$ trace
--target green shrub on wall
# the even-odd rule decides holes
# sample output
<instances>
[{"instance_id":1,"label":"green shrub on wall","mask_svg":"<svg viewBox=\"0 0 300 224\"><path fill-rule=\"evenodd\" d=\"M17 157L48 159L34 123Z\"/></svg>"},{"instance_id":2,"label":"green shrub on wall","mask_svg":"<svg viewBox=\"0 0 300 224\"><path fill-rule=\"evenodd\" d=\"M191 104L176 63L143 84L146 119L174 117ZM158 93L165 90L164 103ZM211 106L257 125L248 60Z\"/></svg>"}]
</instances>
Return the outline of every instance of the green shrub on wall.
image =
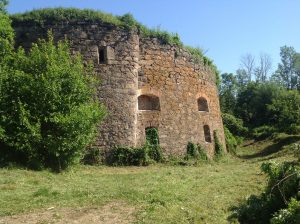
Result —
<instances>
[{"instance_id":1,"label":"green shrub on wall","mask_svg":"<svg viewBox=\"0 0 300 224\"><path fill-rule=\"evenodd\" d=\"M103 158L104 160L103 152L100 148L91 146L86 148L85 152L81 161L83 164L92 165L99 165L103 164Z\"/></svg>"},{"instance_id":2,"label":"green shrub on wall","mask_svg":"<svg viewBox=\"0 0 300 224\"><path fill-rule=\"evenodd\" d=\"M190 159L204 160L208 160L208 157L205 149L199 144L195 144L191 142L188 142L187 147L187 152L185 159L189 160Z\"/></svg>"},{"instance_id":3,"label":"green shrub on wall","mask_svg":"<svg viewBox=\"0 0 300 224\"><path fill-rule=\"evenodd\" d=\"M145 129L146 138L146 142L144 146L135 148L136 147L116 147L110 150L109 154L106 161L109 165L118 166L128 166L132 165L137 166L145 166L155 162L161 162L164 160L162 151L159 145L159 140L158 129L154 127L150 127Z\"/></svg>"},{"instance_id":4,"label":"green shrub on wall","mask_svg":"<svg viewBox=\"0 0 300 224\"><path fill-rule=\"evenodd\" d=\"M151 145L159 145L159 138L158 129L154 127L150 127L145 129L146 141Z\"/></svg>"},{"instance_id":5,"label":"green shrub on wall","mask_svg":"<svg viewBox=\"0 0 300 224\"><path fill-rule=\"evenodd\" d=\"M146 128L145 132L146 136L146 145L148 150L148 154L151 160L152 159L154 161L159 162L163 161L163 154L160 146L159 145L159 138L158 129L154 127L149 127L151 128Z\"/></svg>"},{"instance_id":6,"label":"green shrub on wall","mask_svg":"<svg viewBox=\"0 0 300 224\"><path fill-rule=\"evenodd\" d=\"M151 161L149 156L148 153L148 148L149 147L146 146L138 148L126 147L116 147L110 150L110 153L107 159L107 163L110 165L117 166L131 166L129 165L138 166L142 166L149 165Z\"/></svg>"},{"instance_id":7,"label":"green shrub on wall","mask_svg":"<svg viewBox=\"0 0 300 224\"><path fill-rule=\"evenodd\" d=\"M222 156L224 153L224 148L219 139L218 132L217 130L214 130L213 134L214 136L215 153L215 155L217 158Z\"/></svg>"}]
</instances>

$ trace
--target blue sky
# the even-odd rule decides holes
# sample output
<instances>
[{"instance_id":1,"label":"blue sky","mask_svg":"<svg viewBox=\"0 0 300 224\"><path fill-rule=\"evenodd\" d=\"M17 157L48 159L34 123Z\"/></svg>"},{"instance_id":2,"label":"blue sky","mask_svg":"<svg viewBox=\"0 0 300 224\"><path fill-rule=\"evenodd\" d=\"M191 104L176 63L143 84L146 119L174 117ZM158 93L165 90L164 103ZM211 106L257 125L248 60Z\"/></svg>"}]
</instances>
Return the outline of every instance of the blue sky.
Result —
<instances>
[{"instance_id":1,"label":"blue sky","mask_svg":"<svg viewBox=\"0 0 300 224\"><path fill-rule=\"evenodd\" d=\"M117 15L121 15L129 12L132 13L137 20L151 28L159 26L163 29L173 33L177 32L180 36L184 44L196 47L200 47L206 51L206 55L213 59L221 72L234 72L238 69L240 62L240 57L248 52L253 55L258 59L260 53L266 53L271 56L273 63L273 70L275 70L280 59L279 55L280 47L284 45L292 46L300 53L300 31L299 27L300 15L300 0L183 0L137 0L139 1L131 0L11 0L8 9L9 13L23 12L28 10L46 7L56 7L60 6L67 7L87 8L99 10Z\"/></svg>"}]
</instances>

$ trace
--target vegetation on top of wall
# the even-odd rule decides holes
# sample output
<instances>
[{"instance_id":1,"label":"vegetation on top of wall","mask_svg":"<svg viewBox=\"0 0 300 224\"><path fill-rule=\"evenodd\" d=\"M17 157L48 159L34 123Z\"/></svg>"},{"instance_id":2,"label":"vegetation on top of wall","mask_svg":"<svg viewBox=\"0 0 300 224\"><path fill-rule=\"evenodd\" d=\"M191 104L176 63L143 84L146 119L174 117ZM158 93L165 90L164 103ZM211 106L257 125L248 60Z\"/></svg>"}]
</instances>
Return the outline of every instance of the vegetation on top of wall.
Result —
<instances>
[{"instance_id":1,"label":"vegetation on top of wall","mask_svg":"<svg viewBox=\"0 0 300 224\"><path fill-rule=\"evenodd\" d=\"M85 9L68 8L64 8L58 7L60 8L47 8L34 10L23 13L19 13L11 15L12 20L18 22L32 21L39 24L43 25L45 21L57 22L66 21L78 20L93 21L100 21L112 24L118 26L122 26L122 21L116 17L111 14L93 10Z\"/></svg>"},{"instance_id":2,"label":"vegetation on top of wall","mask_svg":"<svg viewBox=\"0 0 300 224\"><path fill-rule=\"evenodd\" d=\"M188 46L184 46L177 33L171 33L161 29L160 27L154 28L149 28L139 22L129 13L125 14L121 16L115 16L111 14L96 10L85 9L69 8L46 8L42 9L33 10L28 12L11 15L11 17L14 22L18 22L33 21L38 24L43 25L45 21L57 22L66 21L82 20L87 21L100 21L106 23L112 24L116 26L125 28L130 29L137 29L142 37L156 38L160 40L162 44L167 44L176 45L185 49L190 53L193 59L196 63L203 62L204 65L211 67L214 72L218 75L217 69L212 60L205 56L200 48L196 48Z\"/></svg>"}]
</instances>

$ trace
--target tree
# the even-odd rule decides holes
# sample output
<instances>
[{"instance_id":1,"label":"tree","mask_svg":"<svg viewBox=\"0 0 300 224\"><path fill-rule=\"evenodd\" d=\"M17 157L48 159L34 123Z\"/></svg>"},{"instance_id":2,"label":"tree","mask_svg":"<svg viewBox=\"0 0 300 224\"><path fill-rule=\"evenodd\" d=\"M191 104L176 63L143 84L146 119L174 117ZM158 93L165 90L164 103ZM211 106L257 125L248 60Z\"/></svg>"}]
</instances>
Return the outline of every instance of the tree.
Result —
<instances>
[{"instance_id":1,"label":"tree","mask_svg":"<svg viewBox=\"0 0 300 224\"><path fill-rule=\"evenodd\" d=\"M95 83L92 77L92 70L85 68L79 54L75 57L71 56L68 44L65 42L59 42L56 47L50 34L47 41L41 40L33 46L29 53L25 54L24 50L20 49L13 55L13 59L5 70L1 70L2 76L0 99L0 128L3 132L0 136L0 162L17 162L33 168L40 168L49 167L58 171L67 167L81 158L85 148L95 137L97 124L103 117L105 113L104 107L94 101L95 91Z\"/></svg>"},{"instance_id":2,"label":"tree","mask_svg":"<svg viewBox=\"0 0 300 224\"><path fill-rule=\"evenodd\" d=\"M248 84L249 82L249 78L245 69L238 69L236 72L236 77L238 86L241 87L242 87Z\"/></svg>"},{"instance_id":3,"label":"tree","mask_svg":"<svg viewBox=\"0 0 300 224\"><path fill-rule=\"evenodd\" d=\"M267 105L271 103L274 98L279 94L280 88L279 86L275 84L270 82L260 83L250 82L245 88L241 89L237 96L237 100L236 105L238 105L235 110L235 116L242 119L246 126L254 128L263 125L267 125L270 121L270 117L268 113Z\"/></svg>"},{"instance_id":4,"label":"tree","mask_svg":"<svg viewBox=\"0 0 300 224\"><path fill-rule=\"evenodd\" d=\"M288 132L293 133L299 133L300 131L300 95L298 91L296 90L287 90L283 91L280 91L280 93L277 98L272 99L272 101L268 106L271 121L279 130Z\"/></svg>"},{"instance_id":5,"label":"tree","mask_svg":"<svg viewBox=\"0 0 300 224\"><path fill-rule=\"evenodd\" d=\"M256 67L254 71L254 75L255 75L257 83L258 82L263 82L267 81L267 78L271 70L272 66L272 61L270 55L266 54L267 53L263 53L261 54L260 55L260 61L259 66Z\"/></svg>"},{"instance_id":6,"label":"tree","mask_svg":"<svg viewBox=\"0 0 300 224\"><path fill-rule=\"evenodd\" d=\"M300 85L299 70L297 70L299 67L299 57L294 48L292 47L284 46L280 48L281 63L278 64L278 67L272 78L283 85L284 86L288 89L293 89L300 88Z\"/></svg>"},{"instance_id":7,"label":"tree","mask_svg":"<svg viewBox=\"0 0 300 224\"><path fill-rule=\"evenodd\" d=\"M236 77L231 73L223 73L221 76L221 85L219 93L220 97L220 101L221 109L223 113L233 113L236 104L237 84Z\"/></svg>"},{"instance_id":8,"label":"tree","mask_svg":"<svg viewBox=\"0 0 300 224\"><path fill-rule=\"evenodd\" d=\"M0 0L0 13L3 12L1 13L6 13L7 12L6 9L7 6L9 1L7 0Z\"/></svg>"},{"instance_id":9,"label":"tree","mask_svg":"<svg viewBox=\"0 0 300 224\"><path fill-rule=\"evenodd\" d=\"M295 72L298 78L298 82L299 82L300 82L300 53L296 53L295 56L294 66ZM299 83L298 84L298 90L300 87Z\"/></svg>"},{"instance_id":10,"label":"tree","mask_svg":"<svg viewBox=\"0 0 300 224\"><path fill-rule=\"evenodd\" d=\"M255 57L253 55L249 54L246 54L242 56L240 62L241 60L241 65L240 63L241 69L243 69L245 71L248 79L248 82L250 82L252 78L253 73L254 75L255 63Z\"/></svg>"},{"instance_id":11,"label":"tree","mask_svg":"<svg viewBox=\"0 0 300 224\"><path fill-rule=\"evenodd\" d=\"M11 26L11 22L8 16L5 12L5 8L6 4L4 3L7 1L0 0L0 64L2 64L3 66L4 61L4 57L8 57L13 49L14 39L14 32L12 27Z\"/></svg>"}]
</instances>

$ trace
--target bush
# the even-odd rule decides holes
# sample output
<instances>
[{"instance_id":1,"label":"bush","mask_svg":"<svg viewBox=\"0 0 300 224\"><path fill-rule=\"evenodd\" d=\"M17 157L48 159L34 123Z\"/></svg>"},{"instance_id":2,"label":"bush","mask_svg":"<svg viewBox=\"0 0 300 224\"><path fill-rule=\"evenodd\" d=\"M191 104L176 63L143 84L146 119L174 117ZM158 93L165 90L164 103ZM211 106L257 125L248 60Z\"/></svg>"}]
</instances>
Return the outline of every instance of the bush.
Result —
<instances>
[{"instance_id":1,"label":"bush","mask_svg":"<svg viewBox=\"0 0 300 224\"><path fill-rule=\"evenodd\" d=\"M227 127L224 127L224 133L225 137L226 147L229 153L234 154L232 155L236 155L236 151L238 143L236 139L233 134L229 131Z\"/></svg>"},{"instance_id":2,"label":"bush","mask_svg":"<svg viewBox=\"0 0 300 224\"><path fill-rule=\"evenodd\" d=\"M232 217L236 218L242 223L259 223L257 224L269 223L274 213L281 209L285 208L287 203L294 197L297 197L300 178L299 165L292 163L288 163L286 162L281 164L271 163L264 163L261 168L268 176L268 183L266 187L264 192L259 196L250 196L248 200L241 204L236 210Z\"/></svg>"},{"instance_id":3,"label":"bush","mask_svg":"<svg viewBox=\"0 0 300 224\"><path fill-rule=\"evenodd\" d=\"M271 136L277 132L277 129L276 128L272 126L264 125L265 126L261 126L253 129L252 131L252 135L255 140L260 140L265 139Z\"/></svg>"},{"instance_id":4,"label":"bush","mask_svg":"<svg viewBox=\"0 0 300 224\"><path fill-rule=\"evenodd\" d=\"M162 162L163 160L163 154L160 146L159 145L159 138L158 129L154 127L150 127L145 130L146 138L146 146L148 149L148 154L151 159L157 162Z\"/></svg>"},{"instance_id":5,"label":"bush","mask_svg":"<svg viewBox=\"0 0 300 224\"><path fill-rule=\"evenodd\" d=\"M231 132L229 133L231 133L236 136L243 136L247 135L249 129L243 126L243 121L230 114L226 113L222 113L222 117L224 126Z\"/></svg>"},{"instance_id":6,"label":"bush","mask_svg":"<svg viewBox=\"0 0 300 224\"><path fill-rule=\"evenodd\" d=\"M73 163L79 162L86 146L94 139L96 132L96 127L99 122L104 117L105 113L103 106L93 100L96 89L95 82L92 77L92 70L85 68L80 56L72 57L67 42L59 42L55 47L51 33L49 34L48 41L41 40L33 46L29 53L25 54L24 50L20 49L10 61L5 71L1 69L0 116L0 143L5 146L0 151L1 154L12 160L7 162L16 162L32 168L39 169L48 167L54 170L59 171L66 168Z\"/></svg>"},{"instance_id":7,"label":"bush","mask_svg":"<svg viewBox=\"0 0 300 224\"><path fill-rule=\"evenodd\" d=\"M279 212L275 213L274 217L272 218L270 223L273 224L298 224L300 221L300 201L294 198L292 198L288 205L288 208L279 210Z\"/></svg>"},{"instance_id":8,"label":"bush","mask_svg":"<svg viewBox=\"0 0 300 224\"><path fill-rule=\"evenodd\" d=\"M162 151L159 145L154 146L147 143L144 146L136 148L132 147L116 147L110 150L109 155L108 155L106 160L107 164L115 166L146 166L152 163L157 162L161 162L164 160L163 156Z\"/></svg>"},{"instance_id":9,"label":"bush","mask_svg":"<svg viewBox=\"0 0 300 224\"><path fill-rule=\"evenodd\" d=\"M262 126L267 124L272 126L274 123L271 122L272 117L268 108L268 104L270 104L273 99L277 98L282 90L280 86L271 82L258 83L256 82L249 82L247 85L240 89L238 93L237 98L235 112L236 115L243 120L244 124L248 127L254 128L257 127Z\"/></svg>"},{"instance_id":10,"label":"bush","mask_svg":"<svg viewBox=\"0 0 300 224\"><path fill-rule=\"evenodd\" d=\"M198 150L195 144L191 142L188 142L187 147L187 159L190 158L196 158L200 155L199 154Z\"/></svg>"},{"instance_id":11,"label":"bush","mask_svg":"<svg viewBox=\"0 0 300 224\"><path fill-rule=\"evenodd\" d=\"M146 128L145 133L146 137L146 141L150 144L148 145L159 145L159 138L158 129L154 127L149 127L151 128Z\"/></svg>"},{"instance_id":12,"label":"bush","mask_svg":"<svg viewBox=\"0 0 300 224\"><path fill-rule=\"evenodd\" d=\"M293 144L293 149L295 157L299 160L297 161L300 162L300 143L297 143Z\"/></svg>"},{"instance_id":13,"label":"bush","mask_svg":"<svg viewBox=\"0 0 300 224\"><path fill-rule=\"evenodd\" d=\"M149 165L150 163L150 159L148 153L148 148L149 147L146 146L138 148L126 147L116 147L111 150L109 155L107 159L107 163L110 165L117 166L128 166L132 165L137 166L141 166Z\"/></svg>"},{"instance_id":14,"label":"bush","mask_svg":"<svg viewBox=\"0 0 300 224\"><path fill-rule=\"evenodd\" d=\"M81 161L83 164L94 165L99 165L103 164L103 154L101 149L96 147L87 147L85 151L85 153Z\"/></svg>"},{"instance_id":15,"label":"bush","mask_svg":"<svg viewBox=\"0 0 300 224\"><path fill-rule=\"evenodd\" d=\"M163 162L164 160L163 153L161 147L158 145L149 145L147 146L148 150L148 155L150 159L156 162Z\"/></svg>"},{"instance_id":16,"label":"bush","mask_svg":"<svg viewBox=\"0 0 300 224\"><path fill-rule=\"evenodd\" d=\"M200 160L204 160L204 161L208 160L208 157L205 149L199 144L195 144L191 142L188 142L187 146L187 150L185 158L186 160L193 159Z\"/></svg>"},{"instance_id":17,"label":"bush","mask_svg":"<svg viewBox=\"0 0 300 224\"><path fill-rule=\"evenodd\" d=\"M300 93L296 90L287 90L283 91L280 91L280 92L279 96L271 100L273 101L268 105L268 109L272 123L276 127L280 130L289 133L295 134L299 133L300 128L300 118L299 120L300 114Z\"/></svg>"}]
</instances>

